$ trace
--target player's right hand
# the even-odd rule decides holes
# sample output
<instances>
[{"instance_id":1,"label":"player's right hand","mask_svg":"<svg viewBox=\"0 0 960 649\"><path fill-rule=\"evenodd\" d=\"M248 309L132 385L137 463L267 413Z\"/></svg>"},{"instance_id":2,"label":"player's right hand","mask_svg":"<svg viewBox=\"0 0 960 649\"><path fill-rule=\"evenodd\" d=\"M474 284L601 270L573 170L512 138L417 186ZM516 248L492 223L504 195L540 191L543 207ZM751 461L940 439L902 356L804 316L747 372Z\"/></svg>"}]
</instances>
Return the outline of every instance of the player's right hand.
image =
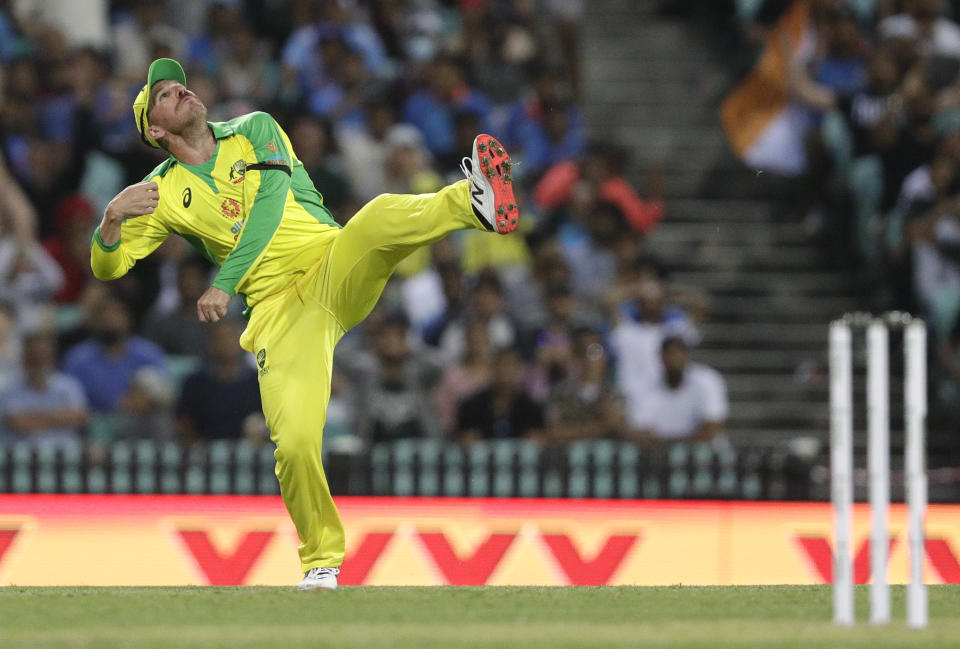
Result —
<instances>
[{"instance_id":1,"label":"player's right hand","mask_svg":"<svg viewBox=\"0 0 960 649\"><path fill-rule=\"evenodd\" d=\"M144 181L127 187L114 197L106 207L105 215L108 220L119 221L129 218L133 218L153 213L158 205L159 196L157 183L152 181Z\"/></svg>"}]
</instances>

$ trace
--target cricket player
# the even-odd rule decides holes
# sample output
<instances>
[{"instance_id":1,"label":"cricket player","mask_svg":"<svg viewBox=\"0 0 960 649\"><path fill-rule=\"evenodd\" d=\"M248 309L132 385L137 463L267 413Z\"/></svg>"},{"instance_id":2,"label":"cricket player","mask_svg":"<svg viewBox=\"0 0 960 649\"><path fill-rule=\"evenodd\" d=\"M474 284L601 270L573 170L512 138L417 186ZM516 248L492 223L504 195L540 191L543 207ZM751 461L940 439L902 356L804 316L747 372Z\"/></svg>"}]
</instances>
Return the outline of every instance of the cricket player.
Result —
<instances>
[{"instance_id":1,"label":"cricket player","mask_svg":"<svg viewBox=\"0 0 960 649\"><path fill-rule=\"evenodd\" d=\"M345 547L343 526L329 489L321 461L322 434L330 391L333 350L340 337L369 314L396 265L411 252L457 230L474 228L505 234L517 228L518 210L513 191L509 156L498 141L489 135L477 135L471 156L460 165L468 178L428 195L379 195L360 210L342 229L334 220L297 157L285 132L269 114L256 112L218 123L206 122L207 109L187 87L182 65L171 59L158 59L149 66L147 81L132 105L141 140L171 154L139 183L123 189L108 205L91 243L91 264L97 279L117 279L171 235L181 235L220 270L196 306L201 322L216 322L225 316L230 299L239 294L244 300L250 317L239 344L256 358L263 409L276 449L276 471L284 503L298 531L303 578L300 589L336 588Z\"/></svg>"}]
</instances>

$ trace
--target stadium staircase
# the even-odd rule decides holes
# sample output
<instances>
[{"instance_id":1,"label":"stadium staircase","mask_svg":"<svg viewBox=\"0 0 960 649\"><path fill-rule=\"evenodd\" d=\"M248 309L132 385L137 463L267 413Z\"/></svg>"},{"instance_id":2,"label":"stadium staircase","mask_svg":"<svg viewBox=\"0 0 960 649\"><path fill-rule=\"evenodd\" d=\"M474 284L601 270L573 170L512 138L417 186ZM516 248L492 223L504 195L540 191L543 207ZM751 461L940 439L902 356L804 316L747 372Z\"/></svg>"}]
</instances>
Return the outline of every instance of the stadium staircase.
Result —
<instances>
[{"instance_id":1,"label":"stadium staircase","mask_svg":"<svg viewBox=\"0 0 960 649\"><path fill-rule=\"evenodd\" d=\"M828 440L828 419L826 363L827 323L839 314L857 307L855 280L825 265L818 243L812 241L800 219L778 215L776 205L777 180L745 168L730 152L717 116L718 99L731 84L723 53L712 47L693 21L657 12L659 3L652 0L604 0L587 2L584 26L584 106L592 135L628 145L632 153L632 178L642 188L647 168L662 167L667 205L666 220L649 239L649 249L667 266L672 281L704 290L712 298L712 309L702 327L703 341L693 358L717 368L726 377L731 408L727 431L735 443L746 445L780 445L799 436Z\"/></svg>"}]
</instances>

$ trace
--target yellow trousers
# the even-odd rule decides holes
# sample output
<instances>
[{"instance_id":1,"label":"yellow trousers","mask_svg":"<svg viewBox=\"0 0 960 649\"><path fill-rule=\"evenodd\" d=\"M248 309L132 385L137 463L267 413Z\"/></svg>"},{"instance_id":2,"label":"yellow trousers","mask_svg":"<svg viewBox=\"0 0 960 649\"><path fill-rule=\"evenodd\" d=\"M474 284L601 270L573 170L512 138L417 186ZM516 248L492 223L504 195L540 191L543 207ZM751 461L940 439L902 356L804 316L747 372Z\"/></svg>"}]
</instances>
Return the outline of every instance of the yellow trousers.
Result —
<instances>
[{"instance_id":1,"label":"yellow trousers","mask_svg":"<svg viewBox=\"0 0 960 649\"><path fill-rule=\"evenodd\" d=\"M322 433L330 394L333 350L344 333L369 315L396 265L419 247L429 244L458 229L483 228L472 212L466 179L428 195L380 195L362 208L333 238L328 254L293 285L257 304L240 342L242 347L257 356L263 409L275 448L276 470L284 502L301 540L299 552L303 572L316 567L337 567L343 562L345 543L343 526L329 489L321 461Z\"/></svg>"}]
</instances>

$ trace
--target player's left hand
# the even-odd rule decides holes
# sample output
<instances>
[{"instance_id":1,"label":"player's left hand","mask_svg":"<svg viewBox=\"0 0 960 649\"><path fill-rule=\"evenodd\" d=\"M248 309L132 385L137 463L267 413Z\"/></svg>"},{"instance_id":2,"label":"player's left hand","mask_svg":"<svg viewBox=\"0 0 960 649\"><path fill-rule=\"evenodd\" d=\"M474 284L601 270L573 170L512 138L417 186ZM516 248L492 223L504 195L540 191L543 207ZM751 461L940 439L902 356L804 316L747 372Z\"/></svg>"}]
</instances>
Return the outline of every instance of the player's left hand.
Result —
<instances>
[{"instance_id":1,"label":"player's left hand","mask_svg":"<svg viewBox=\"0 0 960 649\"><path fill-rule=\"evenodd\" d=\"M231 296L224 291L215 287L211 287L206 290L197 303L198 316L200 321L213 323L218 321L226 315L228 306Z\"/></svg>"}]
</instances>

